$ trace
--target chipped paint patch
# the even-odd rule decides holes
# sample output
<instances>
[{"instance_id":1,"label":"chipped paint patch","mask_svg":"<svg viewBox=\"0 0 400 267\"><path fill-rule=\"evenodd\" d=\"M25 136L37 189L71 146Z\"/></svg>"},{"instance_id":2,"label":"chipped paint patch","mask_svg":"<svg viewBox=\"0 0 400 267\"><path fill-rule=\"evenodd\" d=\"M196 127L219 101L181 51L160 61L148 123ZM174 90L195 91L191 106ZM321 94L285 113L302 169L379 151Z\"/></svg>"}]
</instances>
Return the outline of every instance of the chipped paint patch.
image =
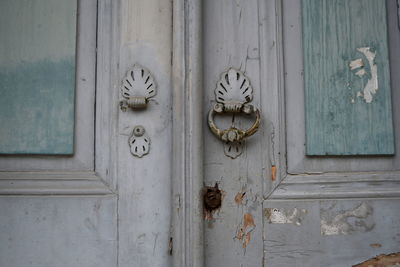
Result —
<instances>
[{"instance_id":1,"label":"chipped paint patch","mask_svg":"<svg viewBox=\"0 0 400 267\"><path fill-rule=\"evenodd\" d=\"M378 73L377 66L374 61L375 60L376 52L372 52L369 47L361 47L356 50L360 52L366 57L368 62L370 73L370 77L364 87L363 91L364 92L360 95L357 92L357 96L361 96L363 97L366 103L372 103L373 97L376 93L378 89ZM364 63L362 59L363 58L359 58L354 60L349 63L350 70L355 70L360 69L354 74L361 78L367 73L364 67Z\"/></svg>"},{"instance_id":2,"label":"chipped paint patch","mask_svg":"<svg viewBox=\"0 0 400 267\"><path fill-rule=\"evenodd\" d=\"M236 236L235 238L241 241L243 249L244 248L246 248L249 243L251 239L251 232L255 229L256 225L255 225L253 216L249 213L245 213L243 216L243 220L236 234Z\"/></svg>"},{"instance_id":3,"label":"chipped paint patch","mask_svg":"<svg viewBox=\"0 0 400 267\"><path fill-rule=\"evenodd\" d=\"M367 232L373 229L375 225L371 220L371 216L373 213L372 207L363 202L354 209L341 211L336 210L336 203L332 206L325 210L321 208L321 235L346 235L350 234L354 232Z\"/></svg>"},{"instance_id":4,"label":"chipped paint patch","mask_svg":"<svg viewBox=\"0 0 400 267\"><path fill-rule=\"evenodd\" d=\"M354 69L360 68L364 66L363 60L360 58L355 60L354 60L350 62L349 66L351 70L356 70Z\"/></svg>"},{"instance_id":5,"label":"chipped paint patch","mask_svg":"<svg viewBox=\"0 0 400 267\"><path fill-rule=\"evenodd\" d=\"M396 253L393 253L385 255L386 254L382 254L375 257L359 264L351 266L354 267L400 267L400 252Z\"/></svg>"},{"instance_id":6,"label":"chipped paint patch","mask_svg":"<svg viewBox=\"0 0 400 267\"><path fill-rule=\"evenodd\" d=\"M272 181L275 181L276 179L276 172L277 170L275 165L272 165L271 168L271 177Z\"/></svg>"},{"instance_id":7,"label":"chipped paint patch","mask_svg":"<svg viewBox=\"0 0 400 267\"><path fill-rule=\"evenodd\" d=\"M304 217L307 213L307 211L308 210L295 208L291 209L284 209L270 208L266 208L264 213L270 223L277 224L290 224L301 225L302 222Z\"/></svg>"},{"instance_id":8,"label":"chipped paint patch","mask_svg":"<svg viewBox=\"0 0 400 267\"><path fill-rule=\"evenodd\" d=\"M360 69L362 70L357 71L355 74L360 77L364 76L366 73L365 69Z\"/></svg>"},{"instance_id":9,"label":"chipped paint patch","mask_svg":"<svg viewBox=\"0 0 400 267\"><path fill-rule=\"evenodd\" d=\"M235 197L234 199L236 204L238 205L242 205L243 203L243 201L246 196L246 192L238 192Z\"/></svg>"}]
</instances>

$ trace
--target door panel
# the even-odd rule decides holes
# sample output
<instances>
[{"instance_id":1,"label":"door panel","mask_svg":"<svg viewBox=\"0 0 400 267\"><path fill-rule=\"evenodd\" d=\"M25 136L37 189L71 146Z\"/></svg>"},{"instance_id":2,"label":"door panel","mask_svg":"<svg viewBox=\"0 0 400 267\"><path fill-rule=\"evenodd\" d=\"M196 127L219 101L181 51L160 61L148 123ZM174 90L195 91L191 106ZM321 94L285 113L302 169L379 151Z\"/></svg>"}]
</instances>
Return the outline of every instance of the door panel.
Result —
<instances>
[{"instance_id":1,"label":"door panel","mask_svg":"<svg viewBox=\"0 0 400 267\"><path fill-rule=\"evenodd\" d=\"M117 254L116 223L115 217L117 212L117 200L114 196L106 197L58 197L44 196L40 197L16 196L12 197L0 197L0 204L1 213L0 218L0 266L48 266L57 267L74 266L78 267L85 266L92 267L99 266L106 267L115 266Z\"/></svg>"},{"instance_id":2,"label":"door panel","mask_svg":"<svg viewBox=\"0 0 400 267\"><path fill-rule=\"evenodd\" d=\"M222 142L209 132L208 126L204 123L204 175L205 185L209 188L217 184L222 193L222 205L218 210L205 213L204 229L206 266L346 266L359 263L380 253L398 252L398 241L395 236L400 230L396 223L397 215L393 214L400 196L397 156L383 157L372 156L364 157L307 157L305 149L305 110L303 78L302 17L300 1L206 1L203 8L204 90L204 117L215 102L214 89L222 73L231 67L242 70L250 79L254 92L254 101L261 108L263 120L259 130L254 136L248 138L243 154L234 160L224 155ZM397 69L397 43L398 33L395 1L388 1L388 15L390 62L391 72ZM217 118L217 124L227 128L232 121L228 118ZM395 130L398 126L395 106L393 112ZM236 117L235 122L240 126L247 125ZM392 99L394 104L398 96L395 91ZM397 77L390 81L396 85ZM398 139L398 133L396 129L394 138ZM279 55L283 48L283 58ZM384 242L388 237L392 240ZM289 168L285 167L286 160Z\"/></svg>"},{"instance_id":3,"label":"door panel","mask_svg":"<svg viewBox=\"0 0 400 267\"><path fill-rule=\"evenodd\" d=\"M395 153L393 156L385 157L370 156L366 157L306 157L305 145L305 117L303 68L302 29L301 7L300 2L283 1L283 37L285 41L283 45L285 53L284 59L285 73L285 79L287 135L287 144L288 172L292 174L311 173L338 172L349 171L347 172L368 171L392 171L399 170L400 163L397 151L400 149L399 142L395 142ZM398 90L394 90L399 86L399 79L397 74L399 71L398 49L400 42L398 31L398 22L396 1L387 1L387 16L390 63L392 95L392 111L395 140L399 140L400 136L400 125L398 116L399 112L399 105L395 105L400 101Z\"/></svg>"},{"instance_id":4,"label":"door panel","mask_svg":"<svg viewBox=\"0 0 400 267\"><path fill-rule=\"evenodd\" d=\"M338 267L355 265L377 255L397 252L400 244L398 220L400 220L398 211L399 199L356 199L352 200L319 200L281 201L275 200L267 201L265 207L265 216L266 220L265 229L266 234L265 243L266 256L265 261L265 266L333 266Z\"/></svg>"},{"instance_id":5,"label":"door panel","mask_svg":"<svg viewBox=\"0 0 400 267\"><path fill-rule=\"evenodd\" d=\"M396 211L400 194L400 186L398 156L379 157L375 156L355 157L307 157L305 143L305 114L302 42L302 15L300 2L287 1L283 0L283 35L287 133L287 154L288 174L264 203L265 229L265 266L351 266L362 262L379 254L399 252L398 237L400 230ZM398 78L393 74L398 68L398 54L399 30L398 32L396 1L386 1L387 5L390 65L392 88L396 88ZM396 142L398 139L398 120L396 111L397 107L393 104L393 116ZM396 103L398 97L397 90L392 90L393 96L392 103Z\"/></svg>"},{"instance_id":6,"label":"door panel","mask_svg":"<svg viewBox=\"0 0 400 267\"><path fill-rule=\"evenodd\" d=\"M100 51L105 46L96 44L98 26L97 19L105 20L110 9L97 11L97 0L83 0L77 2L78 8L76 54L76 78L74 82L76 89L74 138L74 154L70 156L34 155L2 155L0 159L0 204L2 212L0 216L1 239L0 246L0 266L28 266L117 266L117 198L113 185L113 165L109 162L102 162L102 168L107 169L109 173L101 173L96 170L95 156L103 159L107 149L95 148L94 129L95 125L103 130L103 136L110 133L104 123L113 114L105 113L99 101L96 109L104 112L95 123L95 94L105 96L104 84L96 88L96 60L96 47ZM104 147L111 146L111 137L100 144ZM104 73L104 65L97 64L98 73ZM52 38L57 38L56 34L52 33ZM103 6L106 1L100 1ZM76 23L72 25L75 31ZM75 40L72 46L75 50ZM42 141L35 138L36 142ZM62 116L56 119L62 120Z\"/></svg>"},{"instance_id":7,"label":"door panel","mask_svg":"<svg viewBox=\"0 0 400 267\"><path fill-rule=\"evenodd\" d=\"M74 83L75 97L71 100L75 105L75 117L71 120L74 138L73 155L67 156L43 155L0 155L0 171L90 171L94 170L94 127L95 123L94 118L94 104L96 85L96 30L97 18L96 1L91 0L78 2L78 8L79 16L74 15L75 20L77 20L77 36L74 45L73 53L75 54L75 44L76 42L76 75L77 79L74 79ZM26 111L22 117L31 116L29 111ZM14 100L24 104L23 98ZM5 125L1 131L7 130ZM56 53L57 47L56 47L52 53ZM36 79L36 75L31 76ZM57 121L62 118L56 118ZM75 77L75 70L73 75Z\"/></svg>"}]
</instances>

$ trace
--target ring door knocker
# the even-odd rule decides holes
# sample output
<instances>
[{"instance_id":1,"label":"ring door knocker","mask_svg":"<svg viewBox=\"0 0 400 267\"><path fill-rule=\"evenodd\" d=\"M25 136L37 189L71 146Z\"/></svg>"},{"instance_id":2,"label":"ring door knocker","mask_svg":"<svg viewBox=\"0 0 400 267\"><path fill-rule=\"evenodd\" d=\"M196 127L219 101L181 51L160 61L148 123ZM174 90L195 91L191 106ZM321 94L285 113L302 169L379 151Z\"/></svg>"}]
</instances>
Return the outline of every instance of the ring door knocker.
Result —
<instances>
[{"instance_id":1,"label":"ring door knocker","mask_svg":"<svg viewBox=\"0 0 400 267\"><path fill-rule=\"evenodd\" d=\"M253 105L248 103L252 101L253 95L253 89L248 78L240 71L232 68L222 74L215 89L215 98L217 103L214 106L209 112L208 117L208 125L213 134L224 141L224 149L225 155L232 158L237 158L242 153L244 140L255 133L258 129L261 119L260 111ZM214 121L215 116L219 114L228 114L242 113L248 115L255 114L255 121L251 127L247 129L239 129L233 123L229 129L219 129Z\"/></svg>"},{"instance_id":2,"label":"ring door knocker","mask_svg":"<svg viewBox=\"0 0 400 267\"><path fill-rule=\"evenodd\" d=\"M147 106L149 99L155 96L157 92L157 85L149 70L137 64L135 64L132 69L129 70L123 80L120 88L121 94L124 99L120 101L120 107L122 111L127 111L128 107L134 111L147 108ZM128 141L130 148L131 154L140 158L149 153L150 147L150 138L146 132L144 127L140 125L133 127L131 135Z\"/></svg>"}]
</instances>

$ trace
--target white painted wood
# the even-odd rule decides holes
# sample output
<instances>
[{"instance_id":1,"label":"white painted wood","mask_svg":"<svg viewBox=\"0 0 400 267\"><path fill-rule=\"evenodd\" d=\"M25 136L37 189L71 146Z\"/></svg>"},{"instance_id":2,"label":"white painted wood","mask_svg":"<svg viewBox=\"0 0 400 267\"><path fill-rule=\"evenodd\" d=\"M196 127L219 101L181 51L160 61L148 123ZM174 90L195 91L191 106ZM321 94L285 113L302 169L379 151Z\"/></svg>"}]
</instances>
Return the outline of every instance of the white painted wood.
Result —
<instances>
[{"instance_id":1,"label":"white painted wood","mask_svg":"<svg viewBox=\"0 0 400 267\"><path fill-rule=\"evenodd\" d=\"M96 0L85 0L78 3L77 57L75 119L75 152L73 156L53 156L27 155L23 156L3 155L0 156L0 170L5 171L17 171L32 170L41 171L50 170L89 171L94 169L94 140L93 136L94 130L94 102L96 61L95 57L96 49Z\"/></svg>"},{"instance_id":2,"label":"white painted wood","mask_svg":"<svg viewBox=\"0 0 400 267\"><path fill-rule=\"evenodd\" d=\"M282 200L299 199L332 199L344 198L348 199L355 198L387 198L400 197L400 174L397 172L393 173L358 173L338 174L316 175L288 175L269 197L268 199L278 199Z\"/></svg>"},{"instance_id":3,"label":"white painted wood","mask_svg":"<svg viewBox=\"0 0 400 267\"><path fill-rule=\"evenodd\" d=\"M119 109L118 99L119 99L119 88L118 62L119 29L118 27L119 1L102 0L98 2L97 11L98 15L97 26L97 53L96 62L97 66L96 85L96 104L95 145L96 149L95 154L95 170L113 190L117 190L117 163L118 159L117 152L117 121Z\"/></svg>"},{"instance_id":4,"label":"white painted wood","mask_svg":"<svg viewBox=\"0 0 400 267\"><path fill-rule=\"evenodd\" d=\"M102 180L102 179L93 172L0 172L0 195L62 195L100 195L115 194Z\"/></svg>"},{"instance_id":5,"label":"white painted wood","mask_svg":"<svg viewBox=\"0 0 400 267\"><path fill-rule=\"evenodd\" d=\"M172 233L172 244L171 250L173 257L172 266L182 267L191 266L204 266L203 241L203 221L202 198L201 192L203 185L203 108L202 101L203 97L202 76L202 0L179 0L173 2L173 55L172 62L173 104L172 153L172 223L171 227Z\"/></svg>"},{"instance_id":6,"label":"white painted wood","mask_svg":"<svg viewBox=\"0 0 400 267\"><path fill-rule=\"evenodd\" d=\"M281 211L291 211L295 208L303 213L297 223L270 223L268 219L268 212L264 214L266 221L265 226L265 247L266 255L263 266L283 266L287 267L298 266L331 267L353 266L377 255L384 253L398 252L400 240L399 231L400 233L398 206L400 202L399 198L389 199L366 198L344 200L340 199L324 200L267 200L264 204L265 209L275 209ZM335 216L339 223L336 225L339 231L335 234L327 235L321 235L321 226L331 224ZM365 207L367 212L361 213L358 219L350 216L360 206Z\"/></svg>"},{"instance_id":7,"label":"white painted wood","mask_svg":"<svg viewBox=\"0 0 400 267\"><path fill-rule=\"evenodd\" d=\"M123 0L107 2L111 5L111 36L102 36L110 40L109 51L102 51L109 54L112 61L105 61L111 72L109 87L103 90L109 90L109 100L104 100L104 114L113 114L108 123L111 130L117 129L116 133L111 132L108 136L115 136L117 149L114 155L112 147L106 148L112 153L101 160L117 162L117 182L116 186L119 194L118 213L118 238L119 242L118 261L118 266L170 266L172 258L169 253L170 229L172 207L171 202L171 169L172 149L171 145L172 135L172 94L171 73L172 31L172 2L161 0ZM128 110L124 112L119 109L120 87L128 69L132 68L134 64L140 64L151 72L157 83L157 93L148 104L147 109L138 111ZM148 154L140 159L131 154L128 142L132 130L135 125L142 125L151 139L151 148Z\"/></svg>"},{"instance_id":8,"label":"white painted wood","mask_svg":"<svg viewBox=\"0 0 400 267\"><path fill-rule=\"evenodd\" d=\"M264 196L268 196L286 175L286 154L282 152L286 150L285 94L284 85L282 31L282 0L274 0L272 1L258 1L259 9L258 16L259 16L260 60L260 71L261 75L260 82L260 88L261 108L265 117L265 130L264 135L261 141L261 146L268 152L268 157L262 159L265 164L266 179L264 179L264 189L263 187ZM275 180L272 179L272 168L273 164L276 168Z\"/></svg>"},{"instance_id":9,"label":"white painted wood","mask_svg":"<svg viewBox=\"0 0 400 267\"><path fill-rule=\"evenodd\" d=\"M117 254L117 196L97 197L53 197L25 196L9 197L0 197L0 266L15 267L29 266L36 267L107 267L116 266Z\"/></svg>"},{"instance_id":10,"label":"white painted wood","mask_svg":"<svg viewBox=\"0 0 400 267\"><path fill-rule=\"evenodd\" d=\"M284 53L285 75L287 135L287 148L288 172L292 174L323 172L348 171L371 171L400 170L400 159L398 151L400 151L400 142L396 142L396 154L392 157L376 157L372 156L364 157L305 157L304 97L302 48L301 11L300 5L302 1L297 1L283 0L283 17ZM391 68L392 102L397 104L400 100L400 95L399 90L394 90L400 86L400 81L398 73L400 69L398 58L399 58L400 35L397 25L396 2L392 0L387 1L388 9L389 44ZM393 113L395 140L400 140L400 127L399 110L400 106L393 104Z\"/></svg>"},{"instance_id":11,"label":"white painted wood","mask_svg":"<svg viewBox=\"0 0 400 267\"><path fill-rule=\"evenodd\" d=\"M279 9L274 1L204 1L203 15L204 51L203 55L204 61L204 118L215 102L214 89L221 74L231 67L239 69L249 77L254 93L253 104L260 108L262 116L261 125L257 133L247 139L243 154L234 160L224 156L223 143L209 132L208 128L204 128L205 144L204 142L205 155L204 160L205 184L212 187L217 182L223 193L222 208L213 214L213 219L205 221L205 266L261 266L263 257L263 234L262 201L264 194L268 194L275 184L271 181L271 174L270 170L273 164L278 166L278 170L284 170L279 154L280 140L279 132L283 125L277 115L281 107L278 100L280 94L278 90L281 80L278 65L280 61L280 52L276 45L280 38L276 26L276 13ZM231 122L231 117L221 117L216 122L221 128L228 127ZM252 120L236 118L238 127L246 127ZM243 201L235 202L235 197L245 194ZM271 140L273 130L276 134Z\"/></svg>"}]
</instances>

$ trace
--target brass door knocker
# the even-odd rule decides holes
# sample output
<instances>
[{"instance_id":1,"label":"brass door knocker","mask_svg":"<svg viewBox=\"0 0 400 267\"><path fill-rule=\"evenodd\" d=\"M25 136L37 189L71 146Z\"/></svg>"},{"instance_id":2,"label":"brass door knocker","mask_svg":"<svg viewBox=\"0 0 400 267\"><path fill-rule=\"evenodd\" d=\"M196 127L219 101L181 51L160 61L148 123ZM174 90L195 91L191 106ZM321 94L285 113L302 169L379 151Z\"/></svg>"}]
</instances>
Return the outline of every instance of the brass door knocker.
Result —
<instances>
[{"instance_id":1,"label":"brass door knocker","mask_svg":"<svg viewBox=\"0 0 400 267\"><path fill-rule=\"evenodd\" d=\"M208 124L212 133L225 142L224 148L226 156L233 158L238 157L242 152L242 148L244 139L254 134L258 130L261 120L260 112L253 104L247 104L253 99L253 89L247 77L241 72L232 68L222 74L215 89L215 98L217 103L214 106L209 112L208 117ZM247 129L240 129L232 125L227 129L219 129L214 121L216 115L226 113L242 113L248 115L255 114L255 121L251 127Z\"/></svg>"}]
</instances>

